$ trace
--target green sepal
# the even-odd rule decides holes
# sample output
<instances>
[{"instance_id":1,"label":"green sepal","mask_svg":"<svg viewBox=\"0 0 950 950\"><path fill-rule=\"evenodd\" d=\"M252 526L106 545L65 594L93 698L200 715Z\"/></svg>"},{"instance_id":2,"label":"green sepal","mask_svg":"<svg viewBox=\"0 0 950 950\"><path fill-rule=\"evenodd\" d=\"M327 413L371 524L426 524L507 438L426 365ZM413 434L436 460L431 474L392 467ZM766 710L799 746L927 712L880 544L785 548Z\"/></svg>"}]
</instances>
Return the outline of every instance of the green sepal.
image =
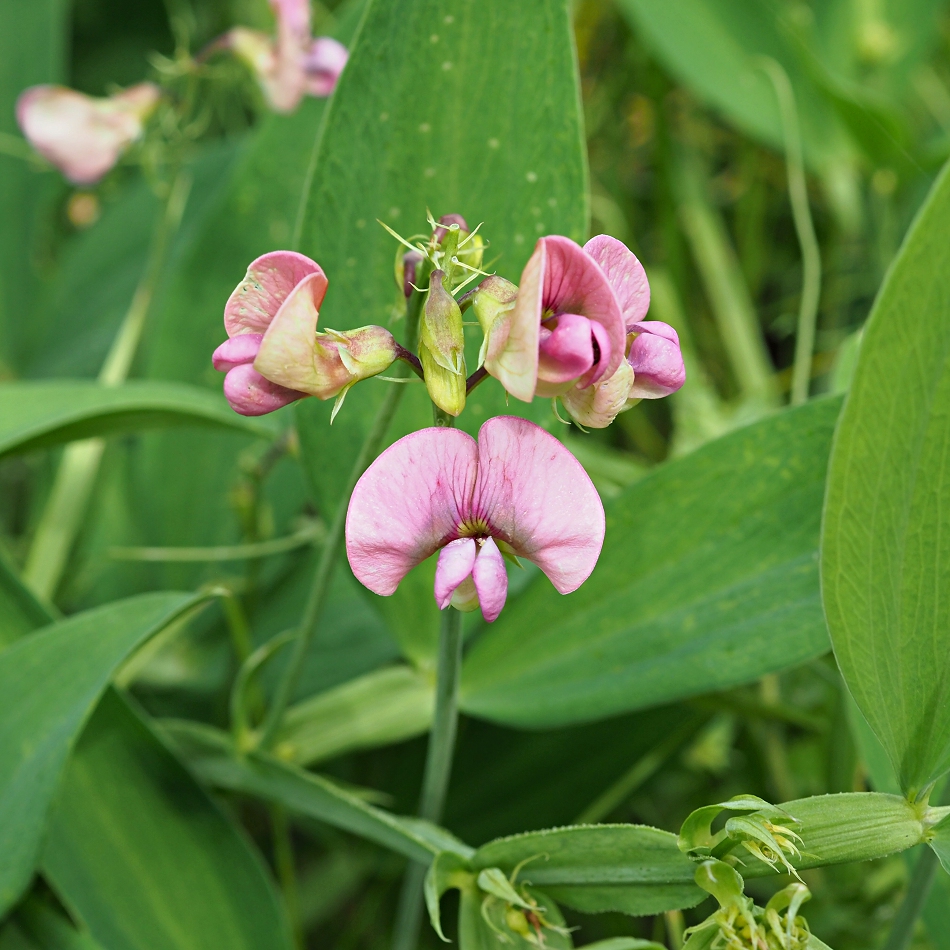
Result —
<instances>
[{"instance_id":1,"label":"green sepal","mask_svg":"<svg viewBox=\"0 0 950 950\"><path fill-rule=\"evenodd\" d=\"M473 887L474 877L469 862L459 854L443 851L436 855L427 872L424 883L424 895L431 925L443 942L450 942L441 929L440 898L448 889L455 888L462 891Z\"/></svg>"}]
</instances>

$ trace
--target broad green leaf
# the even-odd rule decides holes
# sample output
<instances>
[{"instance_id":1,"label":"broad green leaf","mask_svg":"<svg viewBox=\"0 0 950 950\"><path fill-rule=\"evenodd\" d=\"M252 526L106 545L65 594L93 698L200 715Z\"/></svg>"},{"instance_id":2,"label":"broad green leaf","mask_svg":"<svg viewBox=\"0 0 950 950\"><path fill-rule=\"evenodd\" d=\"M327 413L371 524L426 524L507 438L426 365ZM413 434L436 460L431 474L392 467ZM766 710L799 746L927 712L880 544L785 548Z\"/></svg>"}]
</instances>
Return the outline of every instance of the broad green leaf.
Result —
<instances>
[{"instance_id":1,"label":"broad green leaf","mask_svg":"<svg viewBox=\"0 0 950 950\"><path fill-rule=\"evenodd\" d=\"M279 429L272 417L256 418L242 417L232 411L223 398L183 384L152 382L131 382L107 388L93 382L92 381L20 382L0 385L0 456L26 452L88 437L137 431L149 428L189 425L228 428L271 439Z\"/></svg>"},{"instance_id":2,"label":"broad green leaf","mask_svg":"<svg viewBox=\"0 0 950 950\"><path fill-rule=\"evenodd\" d=\"M52 173L40 172L30 157L32 150L22 138L15 119L15 102L20 93L31 85L61 80L64 72L68 31L67 24L68 4L63 0L0 0L0 129L5 148L0 149L0 376L20 367L34 327L28 316L32 310L37 281L35 254L42 229L38 221L42 208L58 185Z\"/></svg>"},{"instance_id":3,"label":"broad green leaf","mask_svg":"<svg viewBox=\"0 0 950 950\"><path fill-rule=\"evenodd\" d=\"M11 922L23 936L24 940L29 940L29 946L42 950L102 950L101 946L86 930L78 930L59 912L42 899L34 896L24 901L13 916ZM7 950L1 939L0 950Z\"/></svg>"},{"instance_id":4,"label":"broad green leaf","mask_svg":"<svg viewBox=\"0 0 950 950\"><path fill-rule=\"evenodd\" d=\"M937 855L944 870L950 873L950 815L933 829L933 836L929 842L934 851Z\"/></svg>"},{"instance_id":5,"label":"broad green leaf","mask_svg":"<svg viewBox=\"0 0 950 950\"><path fill-rule=\"evenodd\" d=\"M694 865L678 849L675 835L645 826L604 824L593 826L577 826L517 835L488 843L477 850L470 861L475 870L497 866L509 875L520 862L530 860L523 868L524 879L545 890L554 899L581 911L593 913L614 910L636 915L656 914L663 911L694 906L706 896L694 883Z\"/></svg>"},{"instance_id":6,"label":"broad green leaf","mask_svg":"<svg viewBox=\"0 0 950 950\"><path fill-rule=\"evenodd\" d=\"M320 321L341 329L371 323L387 324L405 306L391 276L398 244L375 222L378 218L408 237L426 228L425 214L462 213L471 226L484 222L490 267L516 282L538 236L558 232L583 241L587 226L587 177L569 7L565 0L493 0L449 9L437 0L377 0L371 3L348 64L326 114L301 249L319 261L330 277L330 288ZM303 454L323 510L333 510L381 394L382 384L370 382L356 388L330 429L329 406L310 399L296 408ZM412 581L396 593L383 612L406 619L392 625L405 653L415 662L430 662L437 640L437 612L420 612ZM507 411L500 387L491 379L474 391L458 424L473 432L487 417ZM423 387L409 385L390 438L431 423L431 409ZM513 401L508 411L549 419L549 408L543 399L529 407ZM470 332L469 353L472 370L480 335Z\"/></svg>"},{"instance_id":7,"label":"broad green leaf","mask_svg":"<svg viewBox=\"0 0 950 950\"><path fill-rule=\"evenodd\" d=\"M208 785L234 792L239 792L279 804L291 811L332 825L359 835L421 862L428 862L441 851L452 851L466 857L472 853L471 849L442 829L419 819L397 817L373 806L329 780L263 753L237 755L228 735L208 726L184 721L165 721L163 728L191 770Z\"/></svg>"},{"instance_id":8,"label":"broad green leaf","mask_svg":"<svg viewBox=\"0 0 950 950\"><path fill-rule=\"evenodd\" d=\"M631 937L615 937L583 945L582 950L665 950L664 946L655 942Z\"/></svg>"},{"instance_id":9,"label":"broad green leaf","mask_svg":"<svg viewBox=\"0 0 950 950\"><path fill-rule=\"evenodd\" d=\"M950 484L946 459L950 444L950 174L946 169L934 186L881 289L866 328L849 397L841 418L830 463L822 542L822 584L826 614L839 667L859 708L887 751L904 792L913 797L950 768L950 586L950 509L945 503Z\"/></svg>"},{"instance_id":10,"label":"broad green leaf","mask_svg":"<svg viewBox=\"0 0 950 950\"><path fill-rule=\"evenodd\" d=\"M575 593L563 599L543 576L536 578L474 645L463 667L462 706L470 713L506 723L536 727L591 720L684 697L731 687L818 656L829 647L818 592L817 542L827 454L841 399L829 398L779 414L714 441L691 454L663 466L607 503L607 539L594 575Z\"/></svg>"},{"instance_id":11,"label":"broad green leaf","mask_svg":"<svg viewBox=\"0 0 950 950\"><path fill-rule=\"evenodd\" d=\"M280 757L305 766L357 749L375 747L401 741L423 733L430 727L434 702L434 681L410 667L399 665L378 670L311 697L288 709L275 740L275 750Z\"/></svg>"},{"instance_id":12,"label":"broad green leaf","mask_svg":"<svg viewBox=\"0 0 950 950\"><path fill-rule=\"evenodd\" d=\"M69 752L115 669L134 648L202 600L184 593L149 594L107 605L52 624L8 647L0 656L0 695L4 699L0 718L0 852L5 856L0 865L0 914L12 905L26 886L33 871L50 803Z\"/></svg>"},{"instance_id":13,"label":"broad green leaf","mask_svg":"<svg viewBox=\"0 0 950 950\"><path fill-rule=\"evenodd\" d=\"M117 692L108 691L87 726L66 769L51 815L42 861L43 872L69 909L73 909L105 947L132 950L203 950L210 947L289 950L294 946L282 904L258 853Z\"/></svg>"}]
</instances>

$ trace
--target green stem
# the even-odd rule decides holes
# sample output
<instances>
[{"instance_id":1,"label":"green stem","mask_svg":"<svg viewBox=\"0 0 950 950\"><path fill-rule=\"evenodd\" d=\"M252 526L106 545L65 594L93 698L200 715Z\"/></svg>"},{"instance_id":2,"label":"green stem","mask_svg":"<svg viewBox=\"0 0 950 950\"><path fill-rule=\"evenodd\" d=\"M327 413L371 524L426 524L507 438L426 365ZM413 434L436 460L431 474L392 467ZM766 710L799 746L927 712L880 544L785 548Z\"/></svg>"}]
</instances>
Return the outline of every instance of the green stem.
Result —
<instances>
[{"instance_id":1,"label":"green stem","mask_svg":"<svg viewBox=\"0 0 950 950\"><path fill-rule=\"evenodd\" d=\"M434 716L430 734L419 811L420 817L436 823L441 820L450 776L458 719L458 699L462 646L462 614L453 607L447 607L443 614L440 632ZM393 950L416 950L423 909L422 891L426 868L419 863L410 863L403 883L394 931Z\"/></svg>"},{"instance_id":2,"label":"green stem","mask_svg":"<svg viewBox=\"0 0 950 950\"><path fill-rule=\"evenodd\" d=\"M44 599L52 599L60 582L70 551L82 525L96 479L105 445L103 439L88 439L70 444L65 449L28 555L23 576L29 587ZM156 225L146 267L127 312L97 378L103 386L115 386L125 381L135 355L160 278L164 270L171 242L180 225L191 184L190 175L179 171L170 188L163 211Z\"/></svg>"},{"instance_id":3,"label":"green stem","mask_svg":"<svg viewBox=\"0 0 950 950\"><path fill-rule=\"evenodd\" d=\"M760 63L771 80L779 103L785 144L788 188L794 223L802 255L803 278L791 391L791 405L801 405L808 399L821 285L821 262L819 246L810 211L797 110L793 89L787 74L777 61L769 57L762 57Z\"/></svg>"},{"instance_id":4,"label":"green stem","mask_svg":"<svg viewBox=\"0 0 950 950\"><path fill-rule=\"evenodd\" d=\"M279 805L271 805L269 809L273 836L274 861L284 900L294 937L295 947L303 948L303 939L294 853L289 821L285 809Z\"/></svg>"},{"instance_id":5,"label":"green stem","mask_svg":"<svg viewBox=\"0 0 950 950\"><path fill-rule=\"evenodd\" d=\"M400 402L404 389L402 385L390 384L352 469L324 544L290 658L279 682L272 702L261 728L258 744L266 748L272 743L283 715L294 694L329 591L337 561L344 541L346 517L349 499L358 480L377 455Z\"/></svg>"}]
</instances>

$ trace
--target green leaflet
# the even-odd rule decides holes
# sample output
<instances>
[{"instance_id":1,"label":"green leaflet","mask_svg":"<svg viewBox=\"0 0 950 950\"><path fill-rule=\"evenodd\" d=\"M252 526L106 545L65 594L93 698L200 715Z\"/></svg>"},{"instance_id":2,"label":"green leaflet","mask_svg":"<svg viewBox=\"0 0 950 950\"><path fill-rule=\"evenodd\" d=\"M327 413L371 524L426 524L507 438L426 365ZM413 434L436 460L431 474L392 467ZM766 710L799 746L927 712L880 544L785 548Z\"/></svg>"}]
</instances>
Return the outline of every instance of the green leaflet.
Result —
<instances>
[{"instance_id":1,"label":"green leaflet","mask_svg":"<svg viewBox=\"0 0 950 950\"><path fill-rule=\"evenodd\" d=\"M950 482L946 460L950 444L950 172L945 169L918 216L878 296L866 328L853 383L837 433L830 466L822 536L822 580L825 609L837 659L852 695L891 759L903 791L913 798L950 767L950 668L948 664L950 601L945 594L950 576L950 508L945 504Z\"/></svg>"},{"instance_id":2,"label":"green leaflet","mask_svg":"<svg viewBox=\"0 0 950 950\"><path fill-rule=\"evenodd\" d=\"M583 241L587 227L587 176L569 6L564 0L486 0L475 6L457 5L450 10L439 0L377 0L370 5L346 69L326 115L300 249L320 262L331 281L320 324L341 329L372 323L387 324L405 308L392 276L397 244L375 221L379 218L407 237L426 229L425 214L462 213L472 227L484 221L487 268L517 281L538 236L559 232ZM304 460L323 510L333 511L382 389L370 381L354 388L332 428L328 425L330 405L308 399L296 409ZM420 593L425 584L410 578L383 608L406 655L420 664L432 660L437 639L438 615ZM486 418L506 411L550 420L548 401L506 406L501 387L490 379L473 392L458 423L473 434ZM423 386L409 385L390 437L431 424L431 409ZM481 334L468 330L469 370L473 370ZM400 337L404 328L395 321L393 330Z\"/></svg>"},{"instance_id":3,"label":"green leaflet","mask_svg":"<svg viewBox=\"0 0 950 950\"><path fill-rule=\"evenodd\" d=\"M4 551L0 547L0 649L33 630L52 622L55 618L50 609L40 604L19 577L11 561Z\"/></svg>"},{"instance_id":4,"label":"green leaflet","mask_svg":"<svg viewBox=\"0 0 950 950\"><path fill-rule=\"evenodd\" d=\"M474 645L463 668L462 703L465 711L506 723L536 727L590 720L752 681L764 673L792 666L825 652L828 643L819 600L816 554L826 461L840 399L831 397L779 414L712 442L690 455L666 464L607 503L606 542L594 575L576 592L564 599L539 575Z\"/></svg>"},{"instance_id":5,"label":"green leaflet","mask_svg":"<svg viewBox=\"0 0 950 950\"><path fill-rule=\"evenodd\" d=\"M276 434L279 424L272 419L242 417L233 412L223 398L183 384L156 382L131 382L112 387L79 380L73 381L8 383L0 385L0 456L25 452L87 437L129 432L149 428L186 425L209 426L232 429L267 438Z\"/></svg>"},{"instance_id":6,"label":"green leaflet","mask_svg":"<svg viewBox=\"0 0 950 950\"><path fill-rule=\"evenodd\" d=\"M636 915L654 914L667 910L694 906L706 896L694 883L694 866L678 849L675 835L645 826L603 824L588 826L576 826L517 835L490 842L477 850L470 861L475 870L497 867L509 875L520 862L531 859L525 866L524 879L541 888L554 899L581 911L593 913L614 910Z\"/></svg>"},{"instance_id":7,"label":"green leaflet","mask_svg":"<svg viewBox=\"0 0 950 950\"><path fill-rule=\"evenodd\" d=\"M282 805L290 811L316 819L359 835L421 862L428 862L439 852L448 850L466 857L473 851L444 830L419 819L398 817L368 804L357 796L324 778L262 753L240 756L235 753L228 735L208 726L184 721L171 721L164 724L164 729L193 772L211 786L246 794Z\"/></svg>"},{"instance_id":8,"label":"green leaflet","mask_svg":"<svg viewBox=\"0 0 950 950\"><path fill-rule=\"evenodd\" d=\"M94 609L51 625L7 648L0 656L0 693L4 698L0 730L0 853L5 856L0 866L0 913L9 908L23 892L33 871L50 803L69 752L115 669L134 648L204 599L183 592L144 595Z\"/></svg>"},{"instance_id":9,"label":"green leaflet","mask_svg":"<svg viewBox=\"0 0 950 950\"><path fill-rule=\"evenodd\" d=\"M56 891L104 946L141 950L200 950L213 946L252 950L263 947L291 950L293 942L283 907L259 855L155 736L147 724L116 691L108 691L82 735L63 777L62 791L53 808L41 867Z\"/></svg>"}]
</instances>

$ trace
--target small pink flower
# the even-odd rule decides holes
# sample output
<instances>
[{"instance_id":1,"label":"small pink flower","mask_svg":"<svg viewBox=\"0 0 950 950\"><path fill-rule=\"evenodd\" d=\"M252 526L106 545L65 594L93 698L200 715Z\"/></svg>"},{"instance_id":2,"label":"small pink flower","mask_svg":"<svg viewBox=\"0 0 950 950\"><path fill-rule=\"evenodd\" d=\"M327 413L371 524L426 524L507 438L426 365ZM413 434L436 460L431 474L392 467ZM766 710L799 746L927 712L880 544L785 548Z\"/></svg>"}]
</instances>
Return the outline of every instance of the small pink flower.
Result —
<instances>
[{"instance_id":1,"label":"small pink flower","mask_svg":"<svg viewBox=\"0 0 950 950\"><path fill-rule=\"evenodd\" d=\"M152 83L142 83L107 98L94 98L63 86L43 85L29 88L19 96L16 108L17 122L32 146L61 171L73 183L86 185L95 183L112 168L128 147L142 135L145 121L160 99L160 89Z\"/></svg>"},{"instance_id":2,"label":"small pink flower","mask_svg":"<svg viewBox=\"0 0 950 950\"><path fill-rule=\"evenodd\" d=\"M536 396L557 397L576 385L587 386L613 374L624 358L625 328L620 306L603 271L581 247L566 237L552 236L540 239L522 274L515 305L490 327L485 369L498 379L511 395L529 403Z\"/></svg>"},{"instance_id":3,"label":"small pink flower","mask_svg":"<svg viewBox=\"0 0 950 950\"><path fill-rule=\"evenodd\" d=\"M212 361L216 369L227 373L223 390L233 410L244 415L266 414L308 394L323 399L341 397L356 382L382 372L396 359L398 348L390 332L381 327L371 326L345 332L329 330L317 333L319 313L328 285L326 275L317 263L297 252L279 251L267 253L250 264L246 276L231 295L225 307L224 322L229 339L215 350Z\"/></svg>"},{"instance_id":4,"label":"small pink flower","mask_svg":"<svg viewBox=\"0 0 950 950\"><path fill-rule=\"evenodd\" d=\"M355 576L369 589L384 596L392 594L409 570L439 550L434 596L441 610L451 604L464 611L479 607L489 623L498 617L507 596L507 580L502 551L537 563L562 595L577 589L590 575L599 557L605 533L605 518L600 498L582 466L558 440L531 422L515 417L495 417L481 427L477 441L457 429L429 428L405 436L380 455L356 484L347 513L346 540L348 559Z\"/></svg>"},{"instance_id":5,"label":"small pink flower","mask_svg":"<svg viewBox=\"0 0 950 950\"><path fill-rule=\"evenodd\" d=\"M305 88L308 94L315 97L326 97L331 95L348 60L347 48L331 37L319 37L312 40L304 60L304 70L306 78Z\"/></svg>"}]
</instances>

